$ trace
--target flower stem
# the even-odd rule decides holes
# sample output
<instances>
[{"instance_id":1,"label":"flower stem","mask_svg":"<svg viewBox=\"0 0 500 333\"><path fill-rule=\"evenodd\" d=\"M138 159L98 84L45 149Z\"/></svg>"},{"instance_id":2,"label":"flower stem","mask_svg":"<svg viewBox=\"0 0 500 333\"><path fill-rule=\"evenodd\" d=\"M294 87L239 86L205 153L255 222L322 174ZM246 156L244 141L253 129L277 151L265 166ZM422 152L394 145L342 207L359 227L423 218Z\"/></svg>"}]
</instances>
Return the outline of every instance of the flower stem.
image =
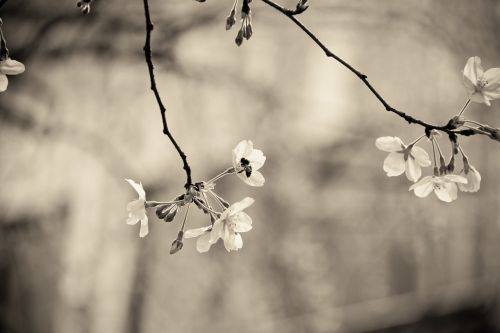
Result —
<instances>
[{"instance_id":1,"label":"flower stem","mask_svg":"<svg viewBox=\"0 0 500 333\"><path fill-rule=\"evenodd\" d=\"M181 227L181 231L184 231L184 229L187 218L189 212L190 204L187 205L186 213L184 217L184 219Z\"/></svg>"},{"instance_id":2,"label":"flower stem","mask_svg":"<svg viewBox=\"0 0 500 333\"><path fill-rule=\"evenodd\" d=\"M470 97L466 102L457 116L460 117L466 110L469 105L471 100L470 101Z\"/></svg>"},{"instance_id":3,"label":"flower stem","mask_svg":"<svg viewBox=\"0 0 500 333\"><path fill-rule=\"evenodd\" d=\"M414 145L424 137L426 137L425 133L424 135L423 135L416 139L411 143L408 145L410 147Z\"/></svg>"},{"instance_id":4,"label":"flower stem","mask_svg":"<svg viewBox=\"0 0 500 333\"><path fill-rule=\"evenodd\" d=\"M205 183L208 184L213 183L218 180L229 174L232 174L234 169L234 168L231 167L214 177Z\"/></svg>"}]
</instances>

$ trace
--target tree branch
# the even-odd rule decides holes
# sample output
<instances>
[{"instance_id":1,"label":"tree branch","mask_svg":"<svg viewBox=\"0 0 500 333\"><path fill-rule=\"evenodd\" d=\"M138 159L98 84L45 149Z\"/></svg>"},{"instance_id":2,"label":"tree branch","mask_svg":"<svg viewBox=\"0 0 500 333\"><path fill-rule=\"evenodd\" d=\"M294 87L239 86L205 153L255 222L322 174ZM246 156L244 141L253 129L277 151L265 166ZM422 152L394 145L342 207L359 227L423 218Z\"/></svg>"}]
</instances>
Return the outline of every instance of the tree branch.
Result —
<instances>
[{"instance_id":1,"label":"tree branch","mask_svg":"<svg viewBox=\"0 0 500 333\"><path fill-rule=\"evenodd\" d=\"M154 28L154 26L151 20L148 0L143 0L146 25L146 31L145 44L143 48L150 78L150 88L153 92L160 110L163 127L163 133L168 137L178 153L183 163L183 168L186 174L186 181L185 188L188 189L192 184L191 173L191 169L187 161L187 157L178 144L169 130L166 118L166 109L162 101L156 84L154 72L154 65L152 60L151 39L151 34Z\"/></svg>"},{"instance_id":2,"label":"tree branch","mask_svg":"<svg viewBox=\"0 0 500 333\"><path fill-rule=\"evenodd\" d=\"M261 0L261 1L280 12L292 21L304 32L325 52L326 56L334 59L345 67L360 79L371 92L384 107L386 111L393 113L402 118L410 124L417 124L425 128L426 133L428 133L432 130L436 130L444 132L451 136L456 134L469 136L472 135L486 135L491 139L500 142L500 138L496 135L500 130L495 128L493 132L466 131L468 130L457 131L459 122L451 118L446 125L434 125L415 118L391 106L370 83L367 76L359 71L335 54L326 46L300 21L294 15L300 14L295 10L291 10L281 6L270 0Z\"/></svg>"}]
</instances>

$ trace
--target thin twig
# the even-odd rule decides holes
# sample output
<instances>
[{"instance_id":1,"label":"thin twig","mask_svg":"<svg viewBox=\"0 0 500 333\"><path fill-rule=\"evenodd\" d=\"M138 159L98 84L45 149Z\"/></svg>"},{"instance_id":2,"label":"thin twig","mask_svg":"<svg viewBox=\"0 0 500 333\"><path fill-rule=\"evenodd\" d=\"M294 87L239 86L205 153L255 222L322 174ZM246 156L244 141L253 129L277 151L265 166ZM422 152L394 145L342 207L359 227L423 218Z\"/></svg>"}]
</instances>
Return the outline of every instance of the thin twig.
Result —
<instances>
[{"instance_id":1,"label":"thin twig","mask_svg":"<svg viewBox=\"0 0 500 333\"><path fill-rule=\"evenodd\" d=\"M143 47L146 62L148 67L151 85L150 87L154 94L157 102L160 109L163 127L163 133L169 138L182 160L184 169L186 174L186 182L185 186L187 190L192 184L191 173L191 169L187 161L187 157L178 144L171 133L168 127L166 117L166 109L162 101L156 84L154 72L154 65L152 60L151 39L151 34L154 28L150 15L148 0L143 0L146 25L146 35L144 49Z\"/></svg>"},{"instance_id":2,"label":"thin twig","mask_svg":"<svg viewBox=\"0 0 500 333\"><path fill-rule=\"evenodd\" d=\"M367 76L355 68L335 54L326 46L299 20L294 16L298 14L296 11L285 8L270 0L261 0L261 1L280 12L292 21L304 32L325 52L326 56L334 59L345 67L360 79L365 85L384 107L386 111L394 113L405 120L410 124L417 124L424 127L427 134L433 129L444 132L450 135L455 134L466 135L474 135L469 132L464 132L465 134L455 131L457 128L455 122L451 120L445 125L434 125L415 118L391 106L370 83ZM491 135L487 135L492 139L500 142L500 140ZM473 134L484 134L476 132Z\"/></svg>"}]
</instances>

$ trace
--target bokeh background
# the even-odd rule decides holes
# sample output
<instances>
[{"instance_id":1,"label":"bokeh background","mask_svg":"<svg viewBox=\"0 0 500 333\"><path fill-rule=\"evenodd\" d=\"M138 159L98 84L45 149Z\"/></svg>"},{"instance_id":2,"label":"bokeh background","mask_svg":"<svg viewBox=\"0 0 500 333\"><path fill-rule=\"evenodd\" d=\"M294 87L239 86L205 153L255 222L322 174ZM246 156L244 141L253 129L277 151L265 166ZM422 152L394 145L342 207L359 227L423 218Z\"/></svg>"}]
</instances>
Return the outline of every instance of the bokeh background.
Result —
<instances>
[{"instance_id":1,"label":"bokeh background","mask_svg":"<svg viewBox=\"0 0 500 333\"><path fill-rule=\"evenodd\" d=\"M137 228L125 225L127 203L137 197L124 178L142 181L150 200L167 200L182 192L184 176L178 156L162 133L159 112L150 89L143 55L144 25L142 1L97 0L89 16L81 15L74 1L9 0L0 13L12 57L26 63L26 73L10 79L9 89L0 96L0 332L112 333L119 332L500 332L499 144L481 136L461 141L484 180L478 194L461 194L454 204L440 203L433 195L421 200L409 192L406 177L387 178L381 168L386 154L373 147L376 137L395 134L407 142L422 134L422 129L385 112L361 82L339 64L328 59L301 31L282 15L258 1L252 2L254 35L239 48L234 43L236 28L227 33L223 26L233 1L150 1L155 28L153 43L158 85L166 102L172 131L188 155L196 181L210 178L230 165L231 149L242 139L251 139L269 158L262 170L267 180L265 188L249 188L234 177L219 182L218 192L233 203L249 195L257 200L249 210L255 228L244 236L243 250L228 254L220 243L205 254L196 253L194 240L187 240L181 253L171 256L168 252L182 220L167 225L150 213L150 235L141 240ZM443 123L456 114L466 98L460 74L468 56L480 55L486 68L500 66L500 3L496 0L390 0L368 1L315 0L301 19L336 53L361 70L392 105L430 122ZM500 126L500 101L489 108L474 103L466 115L478 121ZM190 214L188 228L207 224L202 213ZM283 4L293 7L296 1L286 0Z\"/></svg>"}]
</instances>

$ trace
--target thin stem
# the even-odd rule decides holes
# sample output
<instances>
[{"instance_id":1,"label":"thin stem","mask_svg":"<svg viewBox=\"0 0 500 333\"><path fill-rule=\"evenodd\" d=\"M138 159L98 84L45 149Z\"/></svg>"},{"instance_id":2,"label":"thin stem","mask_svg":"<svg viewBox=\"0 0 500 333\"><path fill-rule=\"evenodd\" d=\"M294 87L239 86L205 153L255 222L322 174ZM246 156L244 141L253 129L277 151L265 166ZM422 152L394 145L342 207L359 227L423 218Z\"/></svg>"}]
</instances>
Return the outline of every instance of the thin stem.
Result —
<instances>
[{"instance_id":1,"label":"thin stem","mask_svg":"<svg viewBox=\"0 0 500 333\"><path fill-rule=\"evenodd\" d=\"M466 110L471 101L470 98L469 98L464 105L458 115L459 118Z\"/></svg>"},{"instance_id":2,"label":"thin stem","mask_svg":"<svg viewBox=\"0 0 500 333\"><path fill-rule=\"evenodd\" d=\"M425 134L421 136L416 139L411 143L410 142L409 146L413 146L414 145L423 138L427 136Z\"/></svg>"},{"instance_id":3,"label":"thin stem","mask_svg":"<svg viewBox=\"0 0 500 333\"><path fill-rule=\"evenodd\" d=\"M477 125L481 127L484 127L485 125L475 121L469 120L464 120L464 122L471 123Z\"/></svg>"},{"instance_id":4,"label":"thin stem","mask_svg":"<svg viewBox=\"0 0 500 333\"><path fill-rule=\"evenodd\" d=\"M208 184L212 183L220 179L229 174L232 174L231 170L233 170L235 169L231 167L222 172L205 183Z\"/></svg>"},{"instance_id":5,"label":"thin stem","mask_svg":"<svg viewBox=\"0 0 500 333\"><path fill-rule=\"evenodd\" d=\"M189 212L190 204L188 204L187 207L186 214L185 214L183 222L181 227L181 231L184 231L184 229L187 218Z\"/></svg>"},{"instance_id":6,"label":"thin stem","mask_svg":"<svg viewBox=\"0 0 500 333\"><path fill-rule=\"evenodd\" d=\"M434 164L435 168L437 166L437 162L435 148L434 137L431 141L432 145L433 155Z\"/></svg>"},{"instance_id":7,"label":"thin stem","mask_svg":"<svg viewBox=\"0 0 500 333\"><path fill-rule=\"evenodd\" d=\"M187 157L178 144L169 130L166 118L166 109L162 101L156 84L154 72L154 66L152 58L151 41L151 34L154 28L154 26L151 20L148 0L143 0L146 25L146 31L145 44L143 48L150 78L150 89L153 91L161 113L163 128L163 132L170 140L183 162L183 168L186 174L186 181L185 188L188 189L192 184L190 164L188 164Z\"/></svg>"},{"instance_id":8,"label":"thin stem","mask_svg":"<svg viewBox=\"0 0 500 333\"><path fill-rule=\"evenodd\" d=\"M148 208L152 208L161 205L178 204L183 202L183 200L175 200L177 201L164 202L150 201L146 201L146 207Z\"/></svg>"},{"instance_id":9,"label":"thin stem","mask_svg":"<svg viewBox=\"0 0 500 333\"><path fill-rule=\"evenodd\" d=\"M452 121L443 126L431 124L415 118L408 114L396 109L390 105L370 83L367 76L342 59L334 53L324 44L320 41L318 37L307 28L301 21L297 19L295 15L299 14L297 11L291 10L281 6L271 0L260 0L281 13L290 19L294 23L318 46L323 50L326 56L334 59L345 67L360 79L370 91L384 107L386 111L393 113L402 118L410 124L417 124L425 128L427 132L434 129L450 134L466 135L463 133L454 132L454 126ZM500 142L500 138L497 138L491 135L486 134L492 139ZM470 133L466 133L469 135L473 135Z\"/></svg>"},{"instance_id":10,"label":"thin stem","mask_svg":"<svg viewBox=\"0 0 500 333\"><path fill-rule=\"evenodd\" d=\"M223 205L223 204L218 195L217 195L212 191L207 192L212 195L212 196L223 211L227 208Z\"/></svg>"},{"instance_id":11,"label":"thin stem","mask_svg":"<svg viewBox=\"0 0 500 333\"><path fill-rule=\"evenodd\" d=\"M214 210L208 207L201 202L195 198L194 201L196 201L196 203L200 205L200 206L208 211L217 215L220 215L221 213Z\"/></svg>"}]
</instances>

